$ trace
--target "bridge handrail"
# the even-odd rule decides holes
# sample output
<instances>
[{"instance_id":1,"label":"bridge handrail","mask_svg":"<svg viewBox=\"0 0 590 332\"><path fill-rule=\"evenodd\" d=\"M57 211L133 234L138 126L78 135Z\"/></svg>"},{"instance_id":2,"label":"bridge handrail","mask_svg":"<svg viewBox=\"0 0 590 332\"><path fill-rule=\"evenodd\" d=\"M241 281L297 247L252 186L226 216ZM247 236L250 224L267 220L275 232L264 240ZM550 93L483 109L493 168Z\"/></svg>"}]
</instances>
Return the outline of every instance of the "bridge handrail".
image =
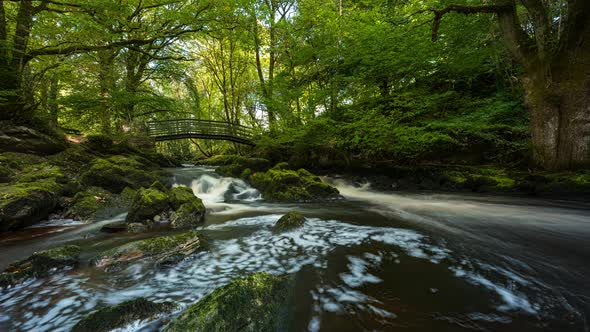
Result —
<instances>
[{"instance_id":1,"label":"bridge handrail","mask_svg":"<svg viewBox=\"0 0 590 332\"><path fill-rule=\"evenodd\" d=\"M252 129L245 126L222 121L193 119L184 119L154 120L147 123L148 136L165 139L174 139L172 137L186 138L192 135L218 137L222 139L235 139L245 141L249 141L253 136Z\"/></svg>"}]
</instances>

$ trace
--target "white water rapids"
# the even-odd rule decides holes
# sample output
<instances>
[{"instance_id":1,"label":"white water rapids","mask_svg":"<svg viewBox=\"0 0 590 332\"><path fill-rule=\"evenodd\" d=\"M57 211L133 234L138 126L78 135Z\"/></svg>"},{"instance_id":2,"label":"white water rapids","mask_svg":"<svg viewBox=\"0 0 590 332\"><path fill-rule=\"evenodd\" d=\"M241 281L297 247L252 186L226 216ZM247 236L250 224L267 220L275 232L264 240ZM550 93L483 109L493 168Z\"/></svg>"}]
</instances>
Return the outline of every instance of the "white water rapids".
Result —
<instances>
[{"instance_id":1,"label":"white water rapids","mask_svg":"<svg viewBox=\"0 0 590 332\"><path fill-rule=\"evenodd\" d=\"M583 276L588 267L579 265L589 252L575 245L569 246L563 241L590 239L588 210L564 206L534 205L525 200L513 205L509 199L474 199L469 196L379 193L371 191L368 186L353 186L343 181L331 180L347 200L320 204L273 204L265 202L257 191L238 179L220 177L207 168L173 169L176 185L188 186L202 199L209 211L207 222L200 230L211 239L211 251L198 254L169 269L155 270L138 263L119 273L103 273L91 267L57 273L49 278L30 281L0 292L0 331L67 331L84 315L103 305L110 305L141 296L154 301L173 301L186 307L234 278L261 271L277 274L296 273L304 285L297 302L301 315L292 330L326 331L392 330L396 326L414 326L411 331L443 330L532 331L544 326L546 331L585 330L585 299L588 282ZM40 244L86 239L86 248L102 247L114 241L117 235L92 236L104 221L32 240ZM272 233L272 227L283 213L291 210L303 212L307 218L304 228L281 234ZM156 331L161 327L157 322L136 322L127 327L128 331ZM9 250L17 250L19 245L11 243ZM571 315L570 321L562 322L564 315ZM568 267L568 275L558 274Z\"/></svg>"}]
</instances>

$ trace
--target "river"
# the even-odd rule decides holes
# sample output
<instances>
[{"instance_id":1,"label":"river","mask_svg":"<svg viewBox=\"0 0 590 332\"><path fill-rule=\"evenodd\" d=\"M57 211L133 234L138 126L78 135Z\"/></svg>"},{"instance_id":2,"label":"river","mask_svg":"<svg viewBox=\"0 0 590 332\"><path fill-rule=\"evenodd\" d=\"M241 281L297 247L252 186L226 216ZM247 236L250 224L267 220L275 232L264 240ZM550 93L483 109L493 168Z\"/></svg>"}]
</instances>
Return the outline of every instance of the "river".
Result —
<instances>
[{"instance_id":1,"label":"river","mask_svg":"<svg viewBox=\"0 0 590 332\"><path fill-rule=\"evenodd\" d=\"M219 177L210 168L188 167L171 170L176 184L189 186L204 202L209 212L200 230L211 239L211 250L194 256L169 269L155 270L136 264L118 273L104 273L85 264L80 269L59 272L46 279L32 280L0 292L0 331L67 331L84 315L103 305L111 305L140 296L156 301L173 301L186 307L234 278L261 271L277 274L295 273L297 277L292 331L589 331L590 297L590 205L582 202L477 195L418 193L382 193L371 190L370 184L352 184L336 178L325 178L339 189L345 199L323 203L283 204L264 202L257 191L238 179ZM87 262L100 251L128 241L165 232L157 231L146 234L102 234L97 231L103 224L125 219L125 213L88 225L71 220L54 220L16 233L0 236L0 268L33 252L63 243L76 243L84 247L83 259ZM296 210L307 217L305 227L292 232L273 234L271 227L283 213ZM157 331L163 323L159 321L136 322L123 331Z\"/></svg>"}]
</instances>

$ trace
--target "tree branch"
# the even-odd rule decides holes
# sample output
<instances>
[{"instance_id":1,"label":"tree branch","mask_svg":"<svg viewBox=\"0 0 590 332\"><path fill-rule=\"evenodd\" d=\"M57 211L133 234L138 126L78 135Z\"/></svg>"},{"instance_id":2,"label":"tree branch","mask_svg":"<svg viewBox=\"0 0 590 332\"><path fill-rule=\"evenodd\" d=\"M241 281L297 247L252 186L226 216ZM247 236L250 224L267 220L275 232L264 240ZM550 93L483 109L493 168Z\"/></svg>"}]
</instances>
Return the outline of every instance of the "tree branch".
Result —
<instances>
[{"instance_id":1,"label":"tree branch","mask_svg":"<svg viewBox=\"0 0 590 332\"><path fill-rule=\"evenodd\" d=\"M461 5L450 5L445 8L439 10L435 9L431 9L423 10L416 13L427 11L434 13L434 17L432 31L432 40L437 42L438 36L438 32L441 20L444 15L451 12L461 13L466 15L470 14L485 13L495 13L497 14L507 12L514 10L514 7L510 5L483 5L479 6Z\"/></svg>"}]
</instances>

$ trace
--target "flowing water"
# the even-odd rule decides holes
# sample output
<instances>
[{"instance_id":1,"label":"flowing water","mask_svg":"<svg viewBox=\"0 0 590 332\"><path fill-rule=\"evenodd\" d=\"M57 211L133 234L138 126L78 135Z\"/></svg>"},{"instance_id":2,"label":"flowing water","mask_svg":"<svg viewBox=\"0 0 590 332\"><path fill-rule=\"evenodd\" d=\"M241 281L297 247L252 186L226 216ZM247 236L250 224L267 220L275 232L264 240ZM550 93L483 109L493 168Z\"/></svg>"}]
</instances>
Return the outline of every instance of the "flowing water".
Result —
<instances>
[{"instance_id":1,"label":"flowing water","mask_svg":"<svg viewBox=\"0 0 590 332\"><path fill-rule=\"evenodd\" d=\"M590 206L584 203L508 197L409 193L397 194L373 192L368 185L353 185L338 179L325 179L338 187L345 199L321 204L276 204L265 202L257 191L238 179L220 177L207 168L192 167L172 170L176 185L189 186L203 200L209 211L206 223L199 229L211 239L211 251L193 256L170 269L154 270L138 263L119 273L105 273L88 266L75 270L58 272L45 279L34 280L0 291L0 331L67 331L84 315L103 305L111 305L140 296L156 301L173 301L186 307L234 278L262 270L278 275L293 273L297 276L292 331L588 331L590 307ZM100 251L131 240L158 234L102 234L97 231L102 225L125 218L124 214L88 225L69 220L57 220L0 238L0 268L37 250L64 243L77 243L84 247L84 260L88 261ZM281 215L294 209L307 217L305 227L291 232L273 235L271 228ZM164 322L137 322L123 329L127 331L157 331Z\"/></svg>"}]
</instances>

